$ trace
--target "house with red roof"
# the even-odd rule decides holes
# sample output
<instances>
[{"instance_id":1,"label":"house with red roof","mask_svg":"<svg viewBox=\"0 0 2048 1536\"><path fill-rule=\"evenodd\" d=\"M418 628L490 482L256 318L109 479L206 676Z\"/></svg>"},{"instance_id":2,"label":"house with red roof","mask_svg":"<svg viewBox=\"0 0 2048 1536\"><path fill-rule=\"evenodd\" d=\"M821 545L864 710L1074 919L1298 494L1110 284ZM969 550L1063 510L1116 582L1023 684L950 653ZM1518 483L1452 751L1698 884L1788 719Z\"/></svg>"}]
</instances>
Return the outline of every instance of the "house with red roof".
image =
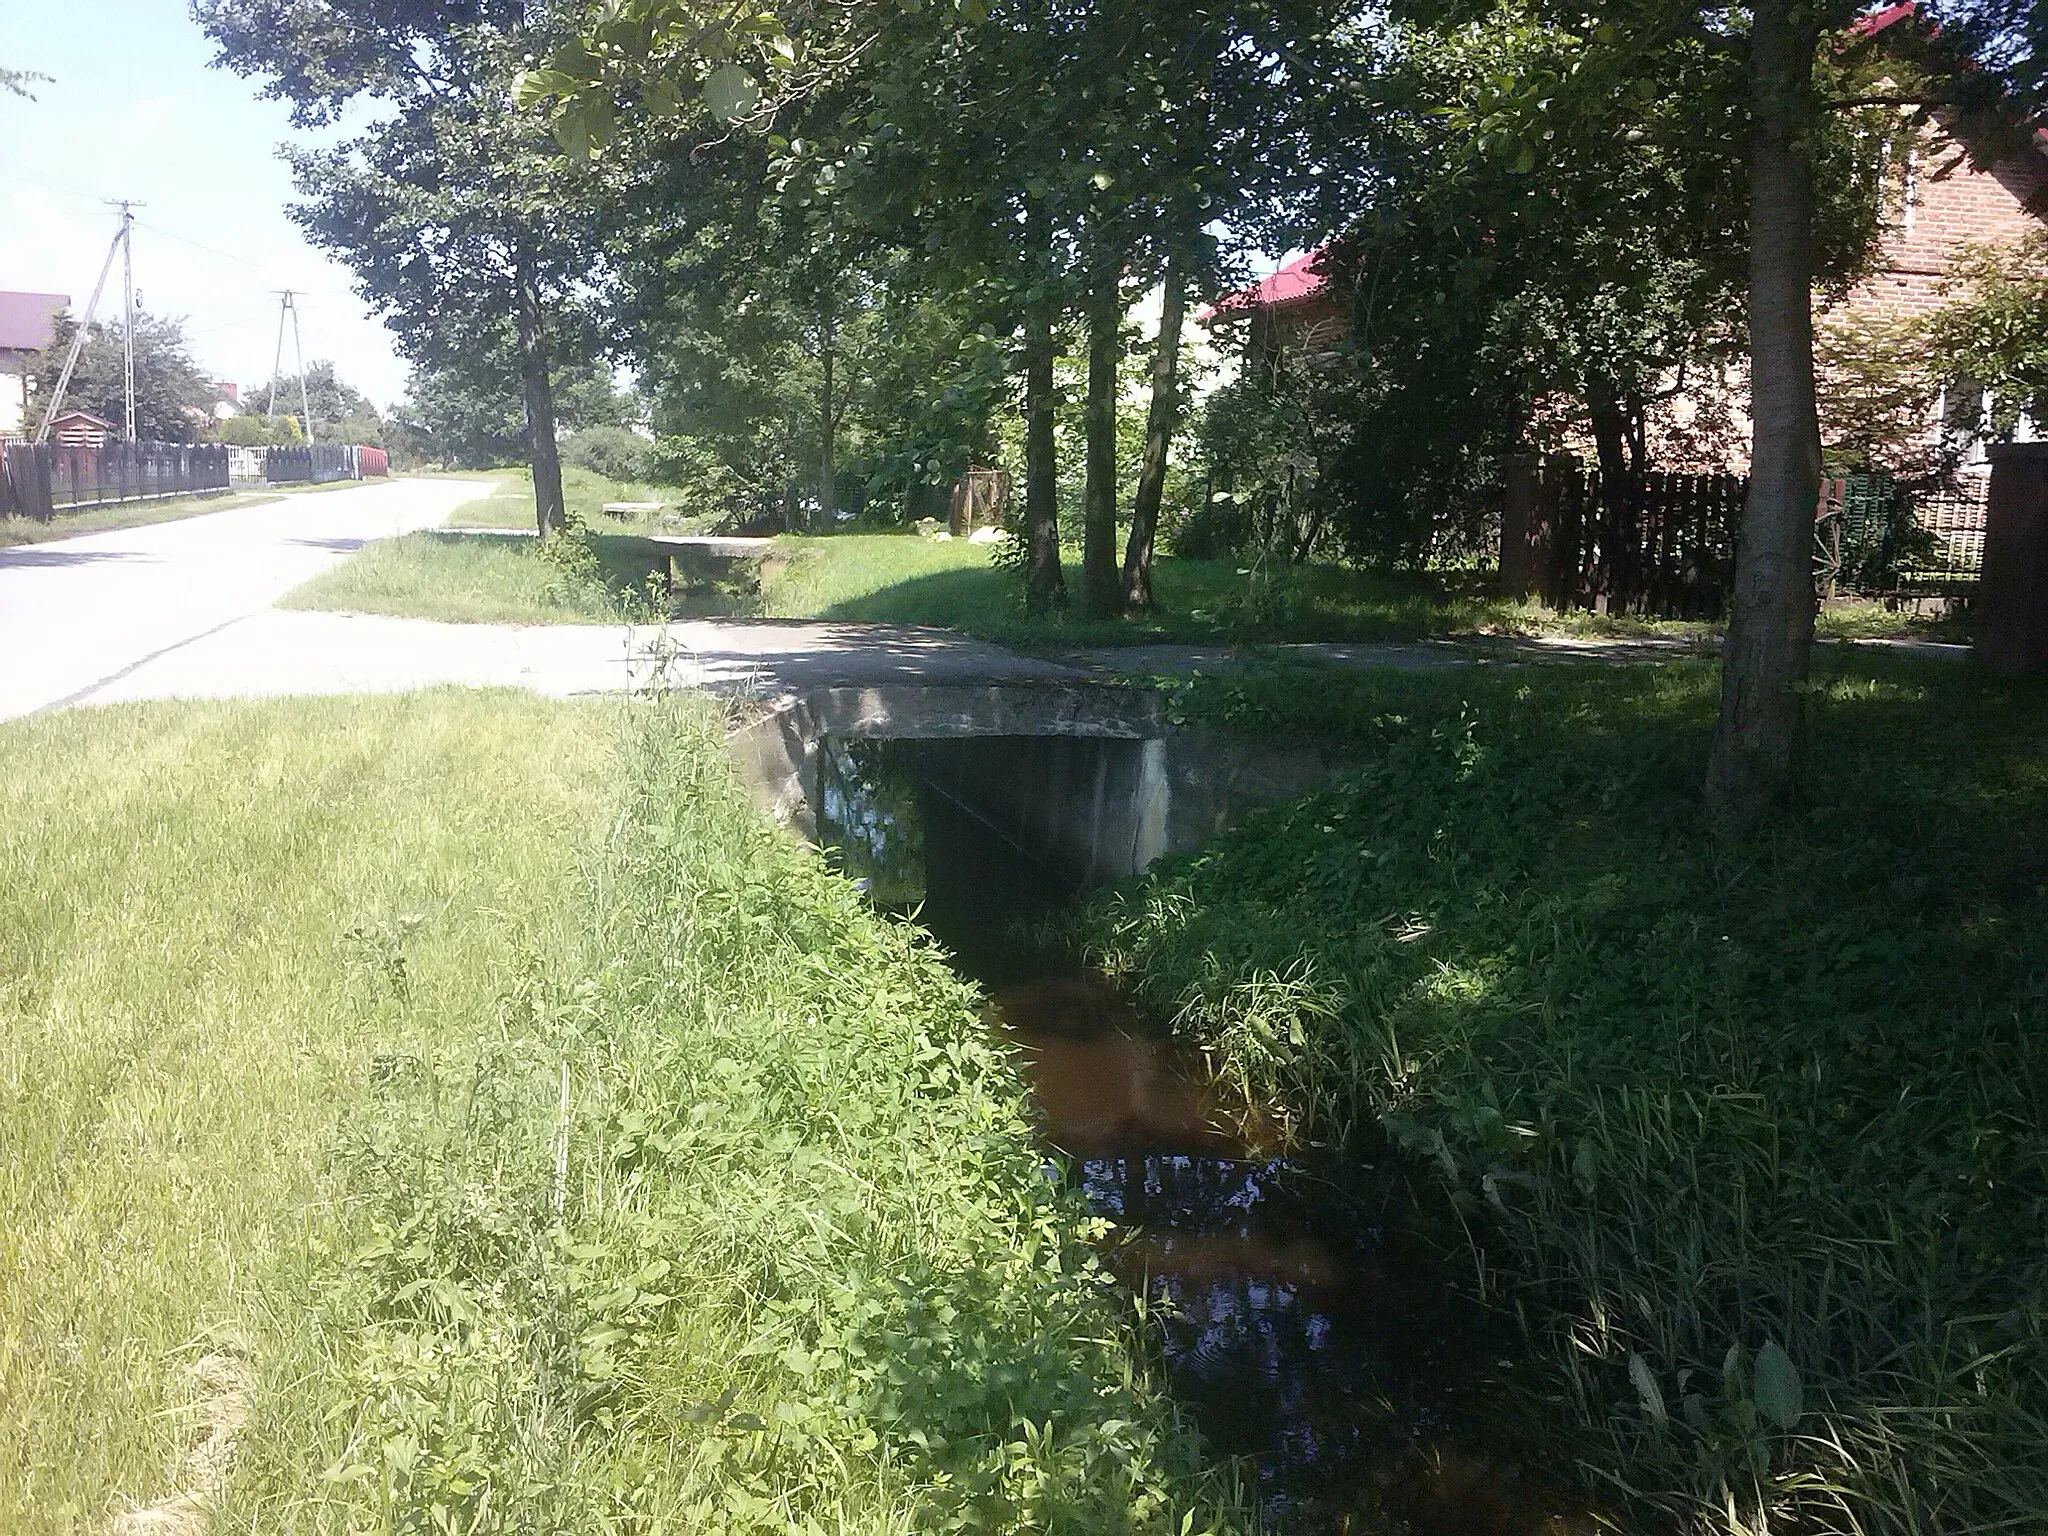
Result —
<instances>
[{"instance_id":1,"label":"house with red roof","mask_svg":"<svg viewBox=\"0 0 2048 1536\"><path fill-rule=\"evenodd\" d=\"M1924 315L1954 298L1946 289L1951 267L1966 245L2011 243L2048 230L2048 131L1983 168L1973 164L1968 149L1940 121L1924 126L1916 143L1890 166L1892 214L1871 272L1847 294L1816 306L1820 324L1870 318L1887 320ZM1325 352L1343 338L1348 322L1348 299L1315 267L1326 246L1296 258L1259 283L1223 297L1202 316L1211 325L1245 323L1246 359ZM1989 405L1981 386L1967 379L1950 382L1928 427L1930 439L1943 429L1964 443L1966 456L1981 465ZM1914 16L1916 0L1902 0L1862 19L1855 30L1873 36ZM1684 432L1699 402L1679 396L1665 405L1663 427ZM1728 444L1735 457L1724 467L1740 472L1746 468L1746 443ZM2021 436L2048 430L2048 424L2022 424ZM1746 437L1747 421L1736 411L1736 438ZM1725 383L1747 395L1739 378Z\"/></svg>"},{"instance_id":2,"label":"house with red roof","mask_svg":"<svg viewBox=\"0 0 2048 1536\"><path fill-rule=\"evenodd\" d=\"M54 341L57 317L70 306L67 295L0 291L0 436L17 435L31 429L31 380L35 357Z\"/></svg>"}]
</instances>

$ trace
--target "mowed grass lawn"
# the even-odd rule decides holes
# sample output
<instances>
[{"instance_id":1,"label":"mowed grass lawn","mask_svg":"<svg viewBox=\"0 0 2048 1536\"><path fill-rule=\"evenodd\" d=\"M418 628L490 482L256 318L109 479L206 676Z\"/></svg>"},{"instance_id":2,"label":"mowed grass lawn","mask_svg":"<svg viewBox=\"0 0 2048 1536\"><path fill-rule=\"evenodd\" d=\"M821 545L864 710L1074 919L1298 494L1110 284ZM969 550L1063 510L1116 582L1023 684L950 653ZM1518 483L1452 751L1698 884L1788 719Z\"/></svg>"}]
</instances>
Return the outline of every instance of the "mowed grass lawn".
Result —
<instances>
[{"instance_id":1,"label":"mowed grass lawn","mask_svg":"<svg viewBox=\"0 0 2048 1536\"><path fill-rule=\"evenodd\" d=\"M1230 1507L1148 1378L1126 1308L1082 1241L1084 1220L1031 1150L1020 1085L942 960L755 813L732 779L718 718L700 702L566 705L508 693L435 692L398 698L134 707L57 714L0 729L0 1531L29 1534L174 1529L211 1509L214 1530L265 1532L1054 1529L1185 1533L1229 1524Z\"/></svg>"},{"instance_id":2,"label":"mowed grass lawn","mask_svg":"<svg viewBox=\"0 0 2048 1536\"><path fill-rule=\"evenodd\" d=\"M639 531L587 511L579 543L588 553L568 563L545 556L535 542L420 533L370 546L288 597L288 605L455 620L535 623L616 621L624 614L720 615L933 625L1025 649L1172 643L1382 642L1477 634L1649 637L1706 642L1715 625L1553 612L1493 596L1483 576L1399 576L1322 563L1299 567L1277 578L1253 574L1237 561L1160 558L1154 571L1158 610L1109 621L1086 621L1069 606L1039 616L1025 613L1018 577L992 563L989 547L899 533L780 537L757 586L676 588L650 600L648 582L668 564ZM1959 639L1953 628L1864 603L1831 605L1820 620L1821 634L1863 638L1912 635ZM451 526L523 528L531 526L531 491L511 481L451 515ZM599 498L660 497L658 488L617 486L586 475L578 493L592 508ZM1067 551L1069 589L1078 582L1078 551Z\"/></svg>"}]
</instances>

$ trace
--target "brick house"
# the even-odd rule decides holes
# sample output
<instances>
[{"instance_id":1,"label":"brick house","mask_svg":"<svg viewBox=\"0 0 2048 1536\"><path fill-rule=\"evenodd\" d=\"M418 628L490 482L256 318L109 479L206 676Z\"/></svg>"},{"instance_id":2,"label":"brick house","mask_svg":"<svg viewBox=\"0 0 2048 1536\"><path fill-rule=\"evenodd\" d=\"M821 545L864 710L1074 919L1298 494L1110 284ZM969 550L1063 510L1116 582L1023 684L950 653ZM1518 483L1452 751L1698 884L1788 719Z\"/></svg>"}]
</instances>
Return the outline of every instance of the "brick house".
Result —
<instances>
[{"instance_id":1,"label":"brick house","mask_svg":"<svg viewBox=\"0 0 2048 1536\"><path fill-rule=\"evenodd\" d=\"M1871 272L1844 296L1816 304L1817 323L1922 316L1953 299L1943 289L1950 266L1966 245L2011 243L2048 229L2048 130L2036 135L2034 143L1981 170L1972 164L1965 147L1939 125L1929 125L1892 173L1892 216ZM1248 320L1244 355L1250 365L1282 355L1309 355L1328 350L1344 337L1349 304L1315 268L1321 248L1293 260L1257 284L1227 295L1198 317L1211 325ZM1746 473L1746 380L1737 372L1659 406L1649 427L1656 459L1670 464L1698 454L1694 424L1712 421L1707 441L1725 440L1729 458L1723 465L1689 464ZM1964 450L1964 467L1983 469L1988 399L1974 380L1950 381L1927 425L1930 442L1944 432ZM1865 17L1858 30L1873 35L1914 15L1915 0L1902 1ZM2048 433L2048 423L2022 422L2017 435L2023 440Z\"/></svg>"}]
</instances>

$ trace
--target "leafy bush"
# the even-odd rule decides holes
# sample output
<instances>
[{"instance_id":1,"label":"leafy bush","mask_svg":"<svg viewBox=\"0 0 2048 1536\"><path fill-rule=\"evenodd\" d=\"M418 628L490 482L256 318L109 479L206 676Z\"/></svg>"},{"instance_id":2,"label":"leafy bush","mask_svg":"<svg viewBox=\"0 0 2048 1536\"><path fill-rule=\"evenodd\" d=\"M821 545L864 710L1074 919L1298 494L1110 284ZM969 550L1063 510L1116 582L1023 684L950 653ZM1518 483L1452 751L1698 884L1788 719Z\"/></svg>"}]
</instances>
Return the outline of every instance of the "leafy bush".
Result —
<instances>
[{"instance_id":1,"label":"leafy bush","mask_svg":"<svg viewBox=\"0 0 2048 1536\"><path fill-rule=\"evenodd\" d=\"M609 425L592 425L577 431L563 445L562 458L566 462L618 481L644 481L651 476L655 455L654 444L628 427Z\"/></svg>"},{"instance_id":2,"label":"leafy bush","mask_svg":"<svg viewBox=\"0 0 2048 1536\"><path fill-rule=\"evenodd\" d=\"M1486 1236L1497 1280L1553 1342L1551 1381L1592 1431L1581 1459L1609 1487L1706 1525L1854 1532L2022 1528L2048 1501L2048 1034L2048 695L1948 669L1850 662L1815 686L1808 802L1757 842L1720 841L1697 802L1717 693L1710 667L1195 682L1176 691L1177 714L1271 740L1322 738L1360 755L1364 766L1326 791L1261 817L1094 904L1069 937L1165 1011L1251 1096L1276 1095L1316 1134L1370 1123L1436 1170Z\"/></svg>"},{"instance_id":3,"label":"leafy bush","mask_svg":"<svg viewBox=\"0 0 2048 1536\"><path fill-rule=\"evenodd\" d=\"M291 415L271 416L244 414L223 419L218 426L219 442L234 446L262 446L299 444L304 440L297 418Z\"/></svg>"}]
</instances>

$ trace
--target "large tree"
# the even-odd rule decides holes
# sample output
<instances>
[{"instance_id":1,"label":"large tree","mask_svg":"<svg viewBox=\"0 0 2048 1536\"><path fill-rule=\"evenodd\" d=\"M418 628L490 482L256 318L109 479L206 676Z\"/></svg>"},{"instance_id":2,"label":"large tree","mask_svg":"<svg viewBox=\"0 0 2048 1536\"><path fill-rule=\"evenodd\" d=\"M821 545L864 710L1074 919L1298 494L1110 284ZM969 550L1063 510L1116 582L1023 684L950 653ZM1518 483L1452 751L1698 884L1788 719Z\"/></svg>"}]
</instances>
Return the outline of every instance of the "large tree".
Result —
<instances>
[{"instance_id":1,"label":"large tree","mask_svg":"<svg viewBox=\"0 0 2048 1536\"><path fill-rule=\"evenodd\" d=\"M541 126L511 105L513 86L532 54L550 43L545 7L516 0L195 0L195 14L219 46L221 64L265 81L267 91L288 101L300 126L333 124L352 108L368 107L369 126L335 147L288 150L303 201L292 210L311 240L355 269L362 294L390 322L401 349L417 366L473 372L506 359L519 388L539 526L544 536L564 521L551 369L566 355L586 351L573 302L592 281L593 247L584 217L592 206L584 168L564 161Z\"/></svg>"},{"instance_id":2,"label":"large tree","mask_svg":"<svg viewBox=\"0 0 2048 1536\"><path fill-rule=\"evenodd\" d=\"M147 441L190 441L209 423L218 391L193 361L181 321L137 311L135 318L134 370L137 438ZM126 382L122 324L95 320L90 327L67 388L63 409L84 409L119 427L126 420ZM34 362L39 414L50 400L78 326L76 320L67 314L59 317L52 343Z\"/></svg>"},{"instance_id":3,"label":"large tree","mask_svg":"<svg viewBox=\"0 0 2048 1536\"><path fill-rule=\"evenodd\" d=\"M312 421L300 426L318 441L382 445L381 414L367 396L341 378L331 360L317 360L307 366L304 375L280 375L252 391L244 406L294 414L309 412Z\"/></svg>"},{"instance_id":4,"label":"large tree","mask_svg":"<svg viewBox=\"0 0 2048 1536\"><path fill-rule=\"evenodd\" d=\"M1090 360L1083 413L1090 471L1083 499L1084 605L1101 615L1150 598L1149 555L1177 407L1178 330L1155 350L1150 438L1142 459L1133 538L1118 569L1117 380L1125 299L1165 271L1176 277L1175 297L1208 274L1212 227L1260 177L1218 153L1281 144L1299 113L1301 58L1320 49L1330 10L1265 1L1169 7L1129 0L1006 0L953 7L841 6L728 24L675 0L635 0L593 12L580 37L528 77L527 100L546 101L570 149L677 156L704 122L769 130L769 177L784 205L835 209L832 225L894 252L890 284L941 302L980 335L1009 336L1021 391L1028 603L1039 610L1065 600L1056 499L1055 362L1081 331Z\"/></svg>"},{"instance_id":5,"label":"large tree","mask_svg":"<svg viewBox=\"0 0 2048 1536\"><path fill-rule=\"evenodd\" d=\"M1784 801L1796 785L1815 606L1811 553L1821 454L1815 387L1813 294L1822 270L1819 207L1829 146L1840 144L1843 113L1888 112L1868 151L1936 109L1971 120L1972 142L1982 150L1994 141L1990 118L2012 119L2019 92L2039 87L2039 70L2026 50L2039 20L2014 0L1950 7L1945 28L1930 15L1879 34L1857 22L1856 0L1759 0L1729 8L1676 0L1618 0L1594 13L1552 0L1527 0L1504 13L1557 30L1572 44L1556 68L1509 71L1496 80L1488 136L1534 166L1577 124L1612 122L1614 105L1682 59L1691 63L1691 83L1673 121L1694 127L1698 149L1741 166L1745 204L1740 215L1752 425L1748 498L1741 524L1729 631L1724 650L1722 707L1705 783L1710 803L1734 823L1746 823ZM1400 10L1436 24L1468 24L1481 9L1461 0L1416 0Z\"/></svg>"}]
</instances>

